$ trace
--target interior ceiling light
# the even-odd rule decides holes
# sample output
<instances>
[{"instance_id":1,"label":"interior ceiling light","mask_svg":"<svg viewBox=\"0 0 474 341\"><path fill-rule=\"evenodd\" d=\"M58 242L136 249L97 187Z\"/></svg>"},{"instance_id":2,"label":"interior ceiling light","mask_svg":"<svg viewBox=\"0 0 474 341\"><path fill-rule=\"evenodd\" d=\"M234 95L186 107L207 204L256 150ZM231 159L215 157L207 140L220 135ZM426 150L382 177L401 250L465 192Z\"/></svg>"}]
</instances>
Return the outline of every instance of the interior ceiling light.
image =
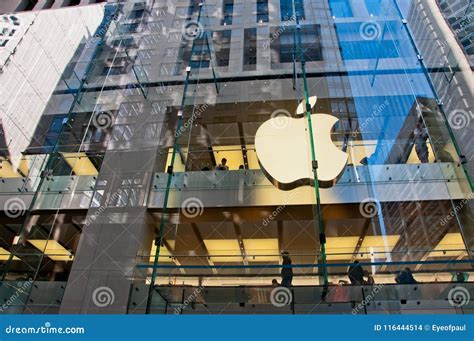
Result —
<instances>
[{"instance_id":1,"label":"interior ceiling light","mask_svg":"<svg viewBox=\"0 0 474 341\"><path fill-rule=\"evenodd\" d=\"M11 253L2 247L0 247L0 261L8 261L10 259ZM21 260L17 257L15 256L11 259L16 260Z\"/></svg>"},{"instance_id":2,"label":"interior ceiling light","mask_svg":"<svg viewBox=\"0 0 474 341\"><path fill-rule=\"evenodd\" d=\"M61 244L54 240L38 240L40 239L34 240L28 240L28 242L51 259L55 261L73 261L74 257L71 252L64 248Z\"/></svg>"}]
</instances>

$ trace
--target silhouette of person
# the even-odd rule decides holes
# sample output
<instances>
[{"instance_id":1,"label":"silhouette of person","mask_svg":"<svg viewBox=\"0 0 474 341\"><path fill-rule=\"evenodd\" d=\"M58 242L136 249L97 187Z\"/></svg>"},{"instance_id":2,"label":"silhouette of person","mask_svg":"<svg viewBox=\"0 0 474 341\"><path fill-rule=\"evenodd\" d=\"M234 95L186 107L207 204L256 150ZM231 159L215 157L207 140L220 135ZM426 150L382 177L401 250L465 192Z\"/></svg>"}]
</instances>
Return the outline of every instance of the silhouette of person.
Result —
<instances>
[{"instance_id":1,"label":"silhouette of person","mask_svg":"<svg viewBox=\"0 0 474 341\"><path fill-rule=\"evenodd\" d=\"M227 160L228 159L224 158L220 161L222 162L218 165L217 165L215 169L218 170L229 170L229 167L227 165Z\"/></svg>"},{"instance_id":2,"label":"silhouette of person","mask_svg":"<svg viewBox=\"0 0 474 341\"><path fill-rule=\"evenodd\" d=\"M368 272L370 271L364 270L363 273L364 273L364 277L365 277L368 279L364 281L364 284L369 285L374 285L375 283L373 276Z\"/></svg>"},{"instance_id":3,"label":"silhouette of person","mask_svg":"<svg viewBox=\"0 0 474 341\"><path fill-rule=\"evenodd\" d=\"M399 273L395 279L396 283L399 284L416 284L417 282L414 278L410 268L407 267Z\"/></svg>"},{"instance_id":4,"label":"silhouette of person","mask_svg":"<svg viewBox=\"0 0 474 341\"><path fill-rule=\"evenodd\" d=\"M288 252L284 251L282 254L283 261L282 262L283 268L282 266L281 275L282 279L281 286L283 286L288 287L292 285L293 271L291 265L292 264L291 259Z\"/></svg>"},{"instance_id":5,"label":"silhouette of person","mask_svg":"<svg viewBox=\"0 0 474 341\"><path fill-rule=\"evenodd\" d=\"M361 164L366 166L368 165L372 165L376 164L376 157L375 153L372 153L371 155L360 160L360 162Z\"/></svg>"},{"instance_id":6,"label":"silhouette of person","mask_svg":"<svg viewBox=\"0 0 474 341\"><path fill-rule=\"evenodd\" d=\"M415 129L414 130L414 136L415 150L420 161L420 162L424 163L428 163L429 161L429 153L428 149L427 144L426 142L429 136L428 135L427 129L423 127L422 126L420 122L418 122Z\"/></svg>"},{"instance_id":7,"label":"silhouette of person","mask_svg":"<svg viewBox=\"0 0 474 341\"><path fill-rule=\"evenodd\" d=\"M352 285L362 285L364 282L363 278L364 274L364 271L362 267L357 259L354 263L349 266L348 272L348 276Z\"/></svg>"},{"instance_id":8,"label":"silhouette of person","mask_svg":"<svg viewBox=\"0 0 474 341\"><path fill-rule=\"evenodd\" d=\"M455 278L454 277L454 282L461 283L462 283L466 282L466 278L465 273L460 271L461 272L457 272Z\"/></svg>"}]
</instances>

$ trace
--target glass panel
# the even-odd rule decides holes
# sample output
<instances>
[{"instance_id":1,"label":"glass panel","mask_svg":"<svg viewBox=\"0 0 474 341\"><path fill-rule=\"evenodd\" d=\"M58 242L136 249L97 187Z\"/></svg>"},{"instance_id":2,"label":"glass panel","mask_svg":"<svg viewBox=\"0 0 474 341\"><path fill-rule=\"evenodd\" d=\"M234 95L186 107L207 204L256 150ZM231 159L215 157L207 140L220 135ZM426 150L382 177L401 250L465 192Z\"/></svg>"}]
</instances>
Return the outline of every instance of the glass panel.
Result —
<instances>
[{"instance_id":1,"label":"glass panel","mask_svg":"<svg viewBox=\"0 0 474 341\"><path fill-rule=\"evenodd\" d=\"M212 5L195 0L178 5L158 0L78 7L85 15L57 16L72 30L35 40L27 33L49 31L26 29L52 22L47 11L17 17L12 24L29 48L44 51L40 66L31 64L15 38L0 40L1 74L0 198L2 226L0 230L0 290L3 300L18 296L6 311L40 311L76 313L144 313L179 314L212 312L311 313L457 312L471 309L470 302L461 307L446 300L457 285L471 292L473 239L472 226L472 77L469 38L469 7L455 8L445 1L428 3L421 0L385 1L280 1L279 5L260 0L247 6L227 0ZM115 303L105 307L93 301L95 290L103 287L115 294ZM280 307L271 301L276 285L293 299ZM14 293L31 279L33 283L23 296ZM131 287L130 297L117 294ZM369 296L373 303L360 305Z\"/></svg>"}]
</instances>

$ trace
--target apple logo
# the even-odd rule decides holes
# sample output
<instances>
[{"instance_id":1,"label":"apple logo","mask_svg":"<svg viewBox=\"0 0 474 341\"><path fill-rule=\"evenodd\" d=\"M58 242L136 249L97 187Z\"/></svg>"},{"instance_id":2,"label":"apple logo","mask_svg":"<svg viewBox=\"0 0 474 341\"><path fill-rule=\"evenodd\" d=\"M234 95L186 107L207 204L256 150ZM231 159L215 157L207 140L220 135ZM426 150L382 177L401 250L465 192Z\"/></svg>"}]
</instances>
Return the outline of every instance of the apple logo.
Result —
<instances>
[{"instance_id":1,"label":"apple logo","mask_svg":"<svg viewBox=\"0 0 474 341\"><path fill-rule=\"evenodd\" d=\"M272 114L272 118L263 123L258 129L255 138L255 147L260 166L268 179L278 188L284 190L290 190L302 186L309 185L314 186L311 152L307 129L308 123L306 116L299 118L292 118L286 110L277 110ZM339 149L333 142L331 138L331 130L338 121L336 117L326 114L311 114L313 137L318 165L317 173L320 187L327 188L332 187L343 172L348 160L348 154ZM304 115L304 103L300 103L296 112L299 116ZM317 101L317 96L309 98L310 106L314 107ZM287 114L281 115L275 115L279 111Z\"/></svg>"}]
</instances>

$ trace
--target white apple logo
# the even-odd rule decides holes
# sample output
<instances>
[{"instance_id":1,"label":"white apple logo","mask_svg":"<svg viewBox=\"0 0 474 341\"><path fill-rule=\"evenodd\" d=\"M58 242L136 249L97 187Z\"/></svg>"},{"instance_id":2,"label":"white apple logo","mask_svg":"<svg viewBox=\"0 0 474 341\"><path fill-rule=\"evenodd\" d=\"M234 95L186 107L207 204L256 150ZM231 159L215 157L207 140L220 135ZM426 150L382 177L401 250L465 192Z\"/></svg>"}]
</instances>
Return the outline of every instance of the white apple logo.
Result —
<instances>
[{"instance_id":1,"label":"white apple logo","mask_svg":"<svg viewBox=\"0 0 474 341\"><path fill-rule=\"evenodd\" d=\"M305 116L301 118L293 118L288 115L274 117L263 123L257 131L255 138L255 144L258 160L263 171L269 180L277 187L283 190L287 190L306 185L314 185L312 166L311 149L307 132L308 122ZM325 188L333 186L344 170L348 159L348 155L335 146L331 138L331 132L333 125L339 121L336 117L326 114L312 114L311 118L316 156L318 163L317 173L320 187ZM304 114L304 102L297 107L297 115ZM316 104L317 98L313 97L308 99L312 107Z\"/></svg>"}]
</instances>

